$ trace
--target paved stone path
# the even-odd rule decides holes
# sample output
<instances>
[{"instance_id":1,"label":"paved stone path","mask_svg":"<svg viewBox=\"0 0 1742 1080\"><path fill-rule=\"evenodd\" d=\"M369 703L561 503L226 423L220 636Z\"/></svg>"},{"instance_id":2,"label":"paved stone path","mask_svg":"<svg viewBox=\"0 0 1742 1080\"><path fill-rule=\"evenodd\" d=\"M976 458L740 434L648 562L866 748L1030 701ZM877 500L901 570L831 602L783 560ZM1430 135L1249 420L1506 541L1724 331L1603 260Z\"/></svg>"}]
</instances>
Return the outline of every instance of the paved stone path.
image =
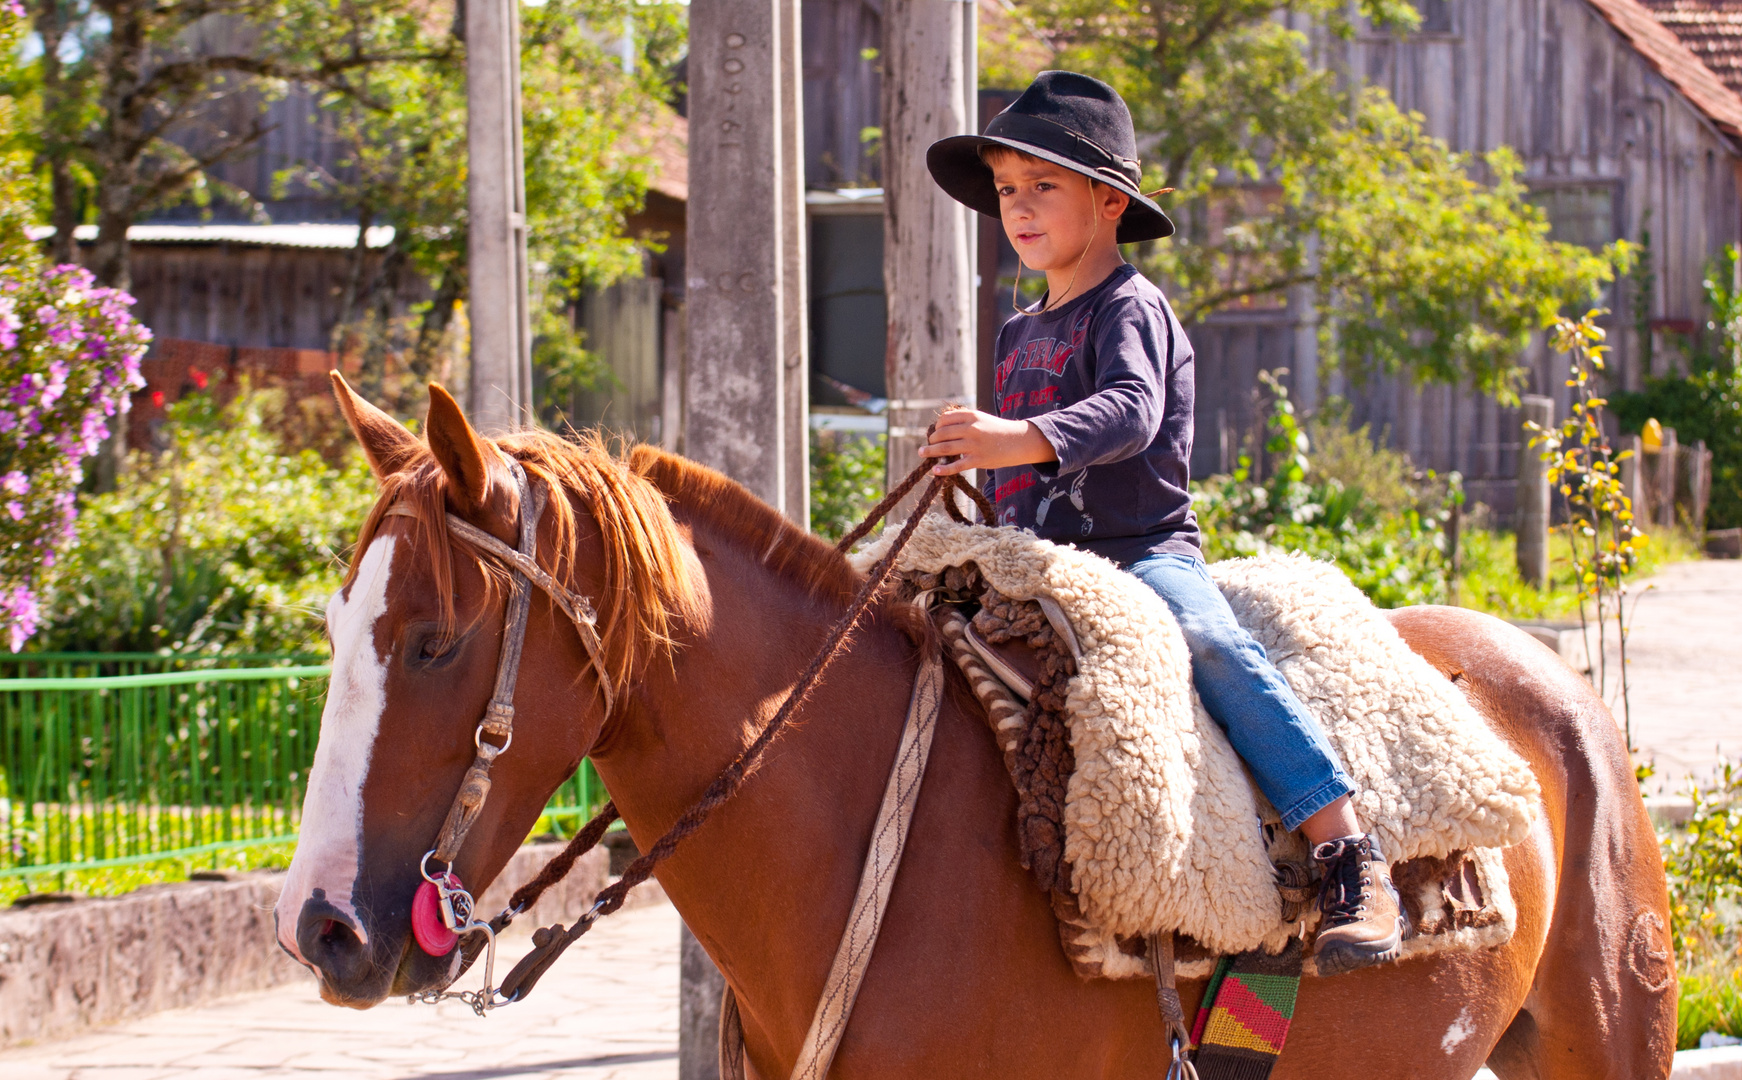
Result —
<instances>
[{"instance_id":1,"label":"paved stone path","mask_svg":"<svg viewBox=\"0 0 1742 1080\"><path fill-rule=\"evenodd\" d=\"M10 1080L474 1080L486 1078L604 1080L672 1080L676 1077L679 919L669 903L623 911L607 919L569 950L526 1001L479 1019L462 1005L412 1006L396 999L362 1013L321 1003L311 980L198 1008L166 1012L64 1042L0 1052L0 1076ZM508 938L498 959L499 975L531 946L527 936ZM469 975L462 985L473 989L479 976Z\"/></svg>"},{"instance_id":2,"label":"paved stone path","mask_svg":"<svg viewBox=\"0 0 1742 1080\"><path fill-rule=\"evenodd\" d=\"M1658 771L1651 786L1671 793L1682 788L1687 774L1709 775L1721 751L1733 760L1742 758L1742 561L1705 560L1669 565L1647 583L1650 591L1636 592L1638 606L1628 644L1634 741L1646 759L1655 759ZM1610 671L1615 671L1617 658L1612 644ZM1622 714L1618 696L1614 703L1618 722Z\"/></svg>"}]
</instances>

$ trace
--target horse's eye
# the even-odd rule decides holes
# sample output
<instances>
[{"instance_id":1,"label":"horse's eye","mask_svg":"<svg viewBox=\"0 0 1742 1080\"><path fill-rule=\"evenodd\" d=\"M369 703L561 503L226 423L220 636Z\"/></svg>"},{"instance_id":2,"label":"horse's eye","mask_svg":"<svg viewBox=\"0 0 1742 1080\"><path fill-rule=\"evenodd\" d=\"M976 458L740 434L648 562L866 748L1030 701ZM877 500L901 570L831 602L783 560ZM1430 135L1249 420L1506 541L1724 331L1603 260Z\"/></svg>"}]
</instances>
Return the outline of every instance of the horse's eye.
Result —
<instances>
[{"instance_id":1,"label":"horse's eye","mask_svg":"<svg viewBox=\"0 0 1742 1080\"><path fill-rule=\"evenodd\" d=\"M433 623L424 623L411 626L404 635L405 647L403 653L414 666L425 667L435 665L448 658L454 653L458 643L457 639L447 638L439 632L439 628Z\"/></svg>"}]
</instances>

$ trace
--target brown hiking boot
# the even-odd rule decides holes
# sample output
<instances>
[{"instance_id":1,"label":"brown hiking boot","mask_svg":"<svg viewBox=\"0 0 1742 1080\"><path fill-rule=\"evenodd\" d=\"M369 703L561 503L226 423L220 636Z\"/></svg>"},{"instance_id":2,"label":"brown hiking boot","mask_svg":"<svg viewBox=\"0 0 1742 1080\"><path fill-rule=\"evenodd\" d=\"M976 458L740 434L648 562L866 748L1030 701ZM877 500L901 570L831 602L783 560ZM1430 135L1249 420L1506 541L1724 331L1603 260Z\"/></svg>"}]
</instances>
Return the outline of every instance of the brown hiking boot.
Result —
<instances>
[{"instance_id":1,"label":"brown hiking boot","mask_svg":"<svg viewBox=\"0 0 1742 1080\"><path fill-rule=\"evenodd\" d=\"M1397 959L1409 923L1391 879L1389 867L1373 836L1346 836L1317 846L1312 855L1323 867L1324 875L1320 901L1321 919L1314 946L1315 967L1323 977Z\"/></svg>"}]
</instances>

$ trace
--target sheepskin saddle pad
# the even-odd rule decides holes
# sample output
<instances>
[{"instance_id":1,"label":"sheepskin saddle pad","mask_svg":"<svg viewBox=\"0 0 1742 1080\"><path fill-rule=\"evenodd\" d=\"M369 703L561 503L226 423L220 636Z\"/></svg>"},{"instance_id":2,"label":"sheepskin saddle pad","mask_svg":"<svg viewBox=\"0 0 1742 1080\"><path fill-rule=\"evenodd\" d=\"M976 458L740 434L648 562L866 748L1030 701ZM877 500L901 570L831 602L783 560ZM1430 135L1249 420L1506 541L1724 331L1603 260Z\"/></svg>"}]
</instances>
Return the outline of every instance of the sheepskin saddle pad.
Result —
<instances>
[{"instance_id":1,"label":"sheepskin saddle pad","mask_svg":"<svg viewBox=\"0 0 1742 1080\"><path fill-rule=\"evenodd\" d=\"M955 524L933 514L923 519L897 563L906 597L933 609L946 642L984 703L1019 794L1018 836L1025 864L1052 896L1067 954L1082 974L1137 978L1150 970L1141 944L1156 932L1186 935L1207 956L1279 949L1316 919L1306 843L1287 832L1192 689L1188 649L1166 604L1140 581L1099 556L1043 541L1020 529ZM1458 689L1409 648L1388 622L1336 567L1299 556L1267 555L1209 567L1242 626L1252 633L1328 736L1356 787L1355 810L1397 867L1399 886L1420 930L1403 955L1448 948L1489 947L1509 939L1516 916L1499 850L1528 836L1540 790L1527 765L1490 727ZM1014 673L987 646L1003 639L1043 646L1036 670ZM862 569L880 559L896 529L852 556ZM1002 687L1018 683L1026 703Z\"/></svg>"}]
</instances>

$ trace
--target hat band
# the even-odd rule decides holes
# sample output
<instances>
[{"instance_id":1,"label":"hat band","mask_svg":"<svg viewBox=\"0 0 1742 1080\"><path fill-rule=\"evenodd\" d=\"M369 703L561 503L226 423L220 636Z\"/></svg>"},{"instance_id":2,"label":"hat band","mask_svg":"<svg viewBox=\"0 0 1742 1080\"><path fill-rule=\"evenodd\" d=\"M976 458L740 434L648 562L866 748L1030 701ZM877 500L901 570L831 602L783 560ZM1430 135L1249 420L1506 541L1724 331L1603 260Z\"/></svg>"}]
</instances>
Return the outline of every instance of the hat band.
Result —
<instances>
[{"instance_id":1,"label":"hat band","mask_svg":"<svg viewBox=\"0 0 1742 1080\"><path fill-rule=\"evenodd\" d=\"M1135 159L1115 155L1089 138L1058 123L1028 114L1005 111L994 117L985 130L985 136L1023 142L1068 158L1107 176L1109 180L1135 186L1141 181L1140 163Z\"/></svg>"}]
</instances>

